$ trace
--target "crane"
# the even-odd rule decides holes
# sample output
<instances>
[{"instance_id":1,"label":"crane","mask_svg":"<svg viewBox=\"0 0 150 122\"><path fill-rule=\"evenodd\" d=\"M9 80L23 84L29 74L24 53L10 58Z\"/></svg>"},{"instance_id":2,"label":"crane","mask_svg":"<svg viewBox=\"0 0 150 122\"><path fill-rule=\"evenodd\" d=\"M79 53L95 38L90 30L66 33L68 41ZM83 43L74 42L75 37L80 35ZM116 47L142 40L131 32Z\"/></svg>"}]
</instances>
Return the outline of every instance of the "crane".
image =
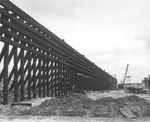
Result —
<instances>
[{"instance_id":1,"label":"crane","mask_svg":"<svg viewBox=\"0 0 150 122\"><path fill-rule=\"evenodd\" d=\"M122 80L121 84L118 84L118 88L123 89L124 89L124 86L127 75L129 64L127 64L127 65L124 76L123 81Z\"/></svg>"},{"instance_id":2,"label":"crane","mask_svg":"<svg viewBox=\"0 0 150 122\"><path fill-rule=\"evenodd\" d=\"M125 73L124 78L122 82L123 86L125 83L125 82L127 75L129 65L128 63L125 71Z\"/></svg>"}]
</instances>

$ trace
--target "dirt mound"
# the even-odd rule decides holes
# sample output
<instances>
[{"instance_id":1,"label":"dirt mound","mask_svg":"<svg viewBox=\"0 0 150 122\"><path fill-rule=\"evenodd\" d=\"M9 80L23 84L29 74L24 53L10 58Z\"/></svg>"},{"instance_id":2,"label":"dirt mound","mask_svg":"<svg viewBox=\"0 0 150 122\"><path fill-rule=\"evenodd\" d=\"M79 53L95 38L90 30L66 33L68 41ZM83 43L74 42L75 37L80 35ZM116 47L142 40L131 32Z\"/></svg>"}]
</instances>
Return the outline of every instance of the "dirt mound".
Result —
<instances>
[{"instance_id":1,"label":"dirt mound","mask_svg":"<svg viewBox=\"0 0 150 122\"><path fill-rule=\"evenodd\" d=\"M76 94L78 93L74 94L68 97L57 98L53 98L49 100L46 100L39 105L40 106L34 107L28 110L21 113L21 115L45 115L49 116L54 115L71 116L87 116L85 115L89 112L86 111L89 111L94 108L93 107L95 104L95 102L91 99L87 97L88 96L81 94Z\"/></svg>"},{"instance_id":2,"label":"dirt mound","mask_svg":"<svg viewBox=\"0 0 150 122\"><path fill-rule=\"evenodd\" d=\"M99 117L112 117L117 116L118 112L118 109L117 104L115 99L110 97L106 97L104 98L98 99L94 102L96 102L96 106L93 112L92 111L92 116Z\"/></svg>"},{"instance_id":3,"label":"dirt mound","mask_svg":"<svg viewBox=\"0 0 150 122\"><path fill-rule=\"evenodd\" d=\"M138 117L150 116L150 103L144 99L138 97L134 95L132 95L127 97L121 98L116 99L118 105L122 105L119 107L122 108L126 106L127 106L134 115Z\"/></svg>"},{"instance_id":4,"label":"dirt mound","mask_svg":"<svg viewBox=\"0 0 150 122\"><path fill-rule=\"evenodd\" d=\"M130 114L131 113L137 117L139 117L150 116L150 104L147 100L140 98L139 97L135 95L130 95L132 96L128 96L115 99L110 97L106 97L99 99L95 101L96 103L96 107L93 112L94 114L92 115L99 117L112 117L117 116L125 113L121 113L123 112L119 110L121 109L124 108L129 108L127 109L122 109L124 110L128 110L128 113L130 110Z\"/></svg>"},{"instance_id":5,"label":"dirt mound","mask_svg":"<svg viewBox=\"0 0 150 122\"><path fill-rule=\"evenodd\" d=\"M18 115L31 115L50 116L55 116L53 115L62 116L84 116L103 117L113 117L122 115L127 116L129 110L132 115L132 116L141 117L146 116L150 116L150 103L145 100L134 95L120 98L115 99L110 97L106 97L96 100L95 101L89 98L85 95L76 93L68 97L57 98L53 98L48 100L46 100L39 105L40 106L33 107L27 110L25 110L19 113ZM130 115L128 115L129 116L130 118Z\"/></svg>"}]
</instances>

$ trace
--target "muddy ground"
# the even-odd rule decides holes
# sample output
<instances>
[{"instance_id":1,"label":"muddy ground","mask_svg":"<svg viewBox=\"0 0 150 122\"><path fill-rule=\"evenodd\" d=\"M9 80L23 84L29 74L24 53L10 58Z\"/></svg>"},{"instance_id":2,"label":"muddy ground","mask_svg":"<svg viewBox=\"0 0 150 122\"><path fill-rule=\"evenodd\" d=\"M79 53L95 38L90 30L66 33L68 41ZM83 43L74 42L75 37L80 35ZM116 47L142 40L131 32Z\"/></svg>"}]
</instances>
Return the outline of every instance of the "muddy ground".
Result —
<instances>
[{"instance_id":1,"label":"muddy ground","mask_svg":"<svg viewBox=\"0 0 150 122\"><path fill-rule=\"evenodd\" d=\"M56 98L38 98L30 101L26 101L26 103L32 103L32 107L26 106L17 105L13 107L9 105L6 106L2 105L0 107L0 115L1 113L0 120L1 122L8 121L13 121L17 122L21 121L24 122L28 121L37 122L61 122L70 121L75 122L73 121L86 122L99 122L97 121L104 122L113 122L129 121L142 122L142 121L146 122L150 121L150 94L128 94L123 91L119 91L92 92L88 92L86 95L80 94L75 94L68 97Z\"/></svg>"}]
</instances>

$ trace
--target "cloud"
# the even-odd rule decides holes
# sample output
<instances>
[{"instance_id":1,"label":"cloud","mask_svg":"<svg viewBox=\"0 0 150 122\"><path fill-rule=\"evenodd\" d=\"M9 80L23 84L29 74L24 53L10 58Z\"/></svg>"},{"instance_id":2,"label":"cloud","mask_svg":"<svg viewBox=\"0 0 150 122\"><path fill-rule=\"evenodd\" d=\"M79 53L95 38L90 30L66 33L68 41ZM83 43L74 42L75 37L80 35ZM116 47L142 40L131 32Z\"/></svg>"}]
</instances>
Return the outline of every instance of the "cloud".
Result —
<instances>
[{"instance_id":1,"label":"cloud","mask_svg":"<svg viewBox=\"0 0 150 122\"><path fill-rule=\"evenodd\" d=\"M145 46L146 49L150 49L150 35L149 37L150 33L150 23L141 23L138 28L139 31L138 32L136 36L135 35L135 40L140 40L146 43Z\"/></svg>"},{"instance_id":2,"label":"cloud","mask_svg":"<svg viewBox=\"0 0 150 122\"><path fill-rule=\"evenodd\" d=\"M43 0L45 1L38 0L34 0L30 1L30 0L23 1L23 5L19 0L11 0L12 2L17 4L22 8L28 13L28 12L30 13L31 11L31 15L33 13L43 16L41 15L53 16L70 17L72 18L73 16L73 18L77 16L75 12L73 11L76 7L78 3L73 0L71 2L68 0L61 1L59 0Z\"/></svg>"}]
</instances>

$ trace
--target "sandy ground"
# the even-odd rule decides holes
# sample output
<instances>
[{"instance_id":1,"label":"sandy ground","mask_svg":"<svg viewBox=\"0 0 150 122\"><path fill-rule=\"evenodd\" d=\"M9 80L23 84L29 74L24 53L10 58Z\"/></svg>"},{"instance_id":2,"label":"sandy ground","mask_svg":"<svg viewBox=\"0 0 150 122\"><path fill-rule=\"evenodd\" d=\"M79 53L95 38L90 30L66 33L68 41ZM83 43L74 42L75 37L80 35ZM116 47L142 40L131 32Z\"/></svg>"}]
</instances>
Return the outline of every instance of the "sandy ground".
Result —
<instances>
[{"instance_id":1,"label":"sandy ground","mask_svg":"<svg viewBox=\"0 0 150 122\"><path fill-rule=\"evenodd\" d=\"M22 102L23 103L32 103L32 107L39 105L47 99L51 99L53 97L46 97L44 98L38 98L26 101Z\"/></svg>"},{"instance_id":2,"label":"sandy ground","mask_svg":"<svg viewBox=\"0 0 150 122\"><path fill-rule=\"evenodd\" d=\"M135 95L141 98L143 98L147 100L150 100L150 93L148 94L130 94L132 93L128 94L123 90L115 90L117 91L113 90L115 91L106 92L102 93L104 92L89 92L87 95L88 97L94 100L99 99L105 97L111 97L116 99L117 98L128 96L133 95Z\"/></svg>"},{"instance_id":3,"label":"sandy ground","mask_svg":"<svg viewBox=\"0 0 150 122\"><path fill-rule=\"evenodd\" d=\"M59 117L53 116L49 117L45 116L47 117L39 116L29 116L19 117L15 116L17 117L0 117L0 122L150 122L150 118L143 118L131 119L131 120L124 118L103 118L87 117Z\"/></svg>"},{"instance_id":4,"label":"sandy ground","mask_svg":"<svg viewBox=\"0 0 150 122\"><path fill-rule=\"evenodd\" d=\"M121 117L109 118L90 117L72 117L56 116L15 116L11 117L5 116L0 116L0 122L150 122L150 117L148 118L138 118L130 120L126 118ZM123 91L113 91L109 92L91 92L87 94L88 96L89 97L95 100L100 98L107 97L111 97L115 98L124 97L130 95L134 95L132 94L127 94ZM36 106L40 104L47 99L52 99L50 98L38 98L25 102L32 103L32 106ZM150 100L150 94L138 94L136 95L142 98L146 98L144 99Z\"/></svg>"}]
</instances>

